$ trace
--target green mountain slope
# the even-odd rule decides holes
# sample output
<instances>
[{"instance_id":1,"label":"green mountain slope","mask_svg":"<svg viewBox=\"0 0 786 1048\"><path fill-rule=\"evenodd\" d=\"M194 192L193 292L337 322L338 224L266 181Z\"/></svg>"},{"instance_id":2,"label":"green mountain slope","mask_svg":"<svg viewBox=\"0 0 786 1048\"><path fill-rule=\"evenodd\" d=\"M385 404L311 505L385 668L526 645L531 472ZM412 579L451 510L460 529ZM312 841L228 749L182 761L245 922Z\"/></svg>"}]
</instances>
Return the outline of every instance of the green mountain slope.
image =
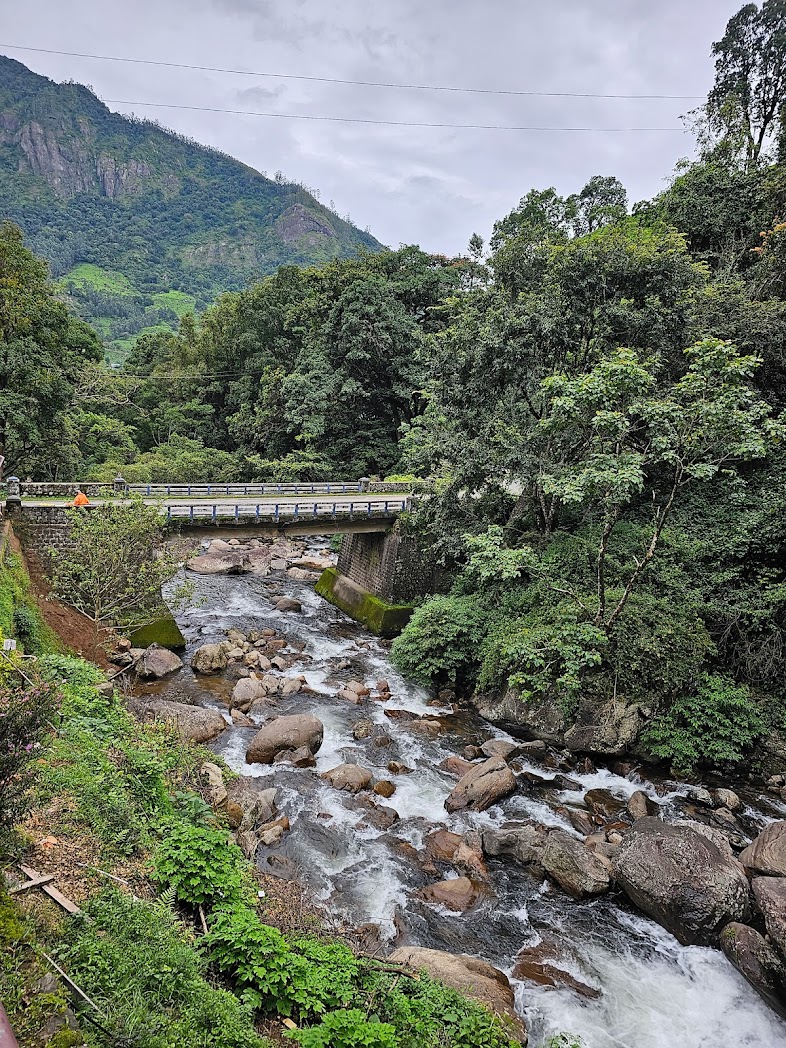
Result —
<instances>
[{"instance_id":1,"label":"green mountain slope","mask_svg":"<svg viewBox=\"0 0 786 1048\"><path fill-rule=\"evenodd\" d=\"M0 55L0 215L20 225L34 251L49 260L53 274L78 312L95 325L115 353L121 352L142 329L175 324L182 312L207 305L220 291L238 288L286 263L306 265L352 255L361 247L374 250L382 246L368 233L358 229L321 204L302 186L268 178L230 157L149 123L114 114L86 87L73 83L57 84Z\"/></svg>"}]
</instances>

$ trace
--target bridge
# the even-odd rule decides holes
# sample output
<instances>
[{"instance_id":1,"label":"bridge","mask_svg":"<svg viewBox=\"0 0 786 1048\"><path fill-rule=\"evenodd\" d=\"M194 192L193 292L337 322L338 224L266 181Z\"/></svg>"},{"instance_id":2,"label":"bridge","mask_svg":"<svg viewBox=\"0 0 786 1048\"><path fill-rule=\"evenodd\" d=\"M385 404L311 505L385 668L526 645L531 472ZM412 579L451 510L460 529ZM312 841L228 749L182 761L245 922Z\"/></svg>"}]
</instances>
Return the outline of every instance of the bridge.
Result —
<instances>
[{"instance_id":1,"label":"bridge","mask_svg":"<svg viewBox=\"0 0 786 1048\"><path fill-rule=\"evenodd\" d=\"M313 534L340 534L344 536L337 568L326 571L317 588L321 595L380 634L396 633L411 612L411 601L434 589L434 564L421 554L416 539L402 535L395 526L399 516L412 507L412 486L375 484L369 481L292 484L127 484L120 478L113 484L81 485L91 502L85 509L88 513L109 502L123 504L131 493L160 508L171 528L197 536L230 527L235 535L283 534L298 536ZM22 482L8 478L4 513L17 529L26 552L37 559L46 572L52 549L69 548L71 539L67 511L80 487L73 483Z\"/></svg>"}]
</instances>

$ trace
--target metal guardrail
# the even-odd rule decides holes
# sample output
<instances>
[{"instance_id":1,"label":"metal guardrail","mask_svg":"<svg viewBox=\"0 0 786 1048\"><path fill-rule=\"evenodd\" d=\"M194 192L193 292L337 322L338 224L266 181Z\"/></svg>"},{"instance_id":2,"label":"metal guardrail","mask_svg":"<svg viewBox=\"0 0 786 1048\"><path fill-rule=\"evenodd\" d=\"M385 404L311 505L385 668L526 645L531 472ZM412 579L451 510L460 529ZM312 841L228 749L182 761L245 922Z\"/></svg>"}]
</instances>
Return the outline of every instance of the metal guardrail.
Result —
<instances>
[{"instance_id":1,"label":"metal guardrail","mask_svg":"<svg viewBox=\"0 0 786 1048\"><path fill-rule=\"evenodd\" d=\"M167 504L166 509L167 521L187 519L189 523L199 523L205 521L216 522L220 520L253 521L259 523L266 519L277 524L280 520L303 521L322 518L335 519L342 517L386 518L407 510L408 499L390 499L385 501L377 500L326 501L282 506L278 503L267 503L251 504L247 503L221 504L217 503L203 504Z\"/></svg>"},{"instance_id":2,"label":"metal guardrail","mask_svg":"<svg viewBox=\"0 0 786 1048\"><path fill-rule=\"evenodd\" d=\"M411 492L412 485L400 482L369 481L365 479L354 481L277 483L271 482L228 483L224 482L164 483L125 483L120 478L114 482L86 482L81 487L89 497L100 497L114 493L132 492L147 497L208 498L226 496L261 497L364 493ZM75 496L81 485L74 482L21 481L20 488L22 497L34 498L59 497L67 498ZM5 483L0 482L0 499L7 494Z\"/></svg>"}]
</instances>

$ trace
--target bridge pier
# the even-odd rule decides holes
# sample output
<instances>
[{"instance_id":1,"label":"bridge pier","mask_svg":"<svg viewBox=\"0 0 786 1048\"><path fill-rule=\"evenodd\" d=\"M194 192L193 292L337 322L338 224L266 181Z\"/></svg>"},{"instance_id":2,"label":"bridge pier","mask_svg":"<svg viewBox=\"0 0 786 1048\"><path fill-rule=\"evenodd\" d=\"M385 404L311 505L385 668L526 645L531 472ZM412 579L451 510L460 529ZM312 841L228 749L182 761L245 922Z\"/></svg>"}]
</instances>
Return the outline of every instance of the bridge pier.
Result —
<instances>
[{"instance_id":1,"label":"bridge pier","mask_svg":"<svg viewBox=\"0 0 786 1048\"><path fill-rule=\"evenodd\" d=\"M432 559L423 554L415 538L393 530L382 533L344 534L336 568L327 569L317 582L316 591L327 600L380 636L391 637L400 632L412 614L415 600L437 589L437 575Z\"/></svg>"}]
</instances>

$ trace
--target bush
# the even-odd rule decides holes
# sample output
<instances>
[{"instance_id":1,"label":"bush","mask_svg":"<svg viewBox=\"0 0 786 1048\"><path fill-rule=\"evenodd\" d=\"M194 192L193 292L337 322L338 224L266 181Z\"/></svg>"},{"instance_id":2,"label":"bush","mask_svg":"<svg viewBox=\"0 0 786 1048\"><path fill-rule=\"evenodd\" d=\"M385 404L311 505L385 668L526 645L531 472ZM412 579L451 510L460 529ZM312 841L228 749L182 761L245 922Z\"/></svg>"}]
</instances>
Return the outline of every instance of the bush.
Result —
<instances>
[{"instance_id":1,"label":"bush","mask_svg":"<svg viewBox=\"0 0 786 1048\"><path fill-rule=\"evenodd\" d=\"M753 744L763 731L762 717L752 701L748 689L723 676L704 674L697 689L682 696L674 702L668 711L654 720L642 735L642 743L653 756L669 760L677 772L686 773L700 765L729 765L742 761L745 749Z\"/></svg>"},{"instance_id":2,"label":"bush","mask_svg":"<svg viewBox=\"0 0 786 1048\"><path fill-rule=\"evenodd\" d=\"M301 1048L399 1048L399 1042L394 1027L378 1020L368 1020L364 1012L357 1009L351 1009L344 1011L331 1013L317 1026L304 1030L294 1031L286 1035L291 1039L297 1041Z\"/></svg>"},{"instance_id":3,"label":"bush","mask_svg":"<svg viewBox=\"0 0 786 1048\"><path fill-rule=\"evenodd\" d=\"M30 677L30 683L9 666L9 672L0 676L0 835L11 829L29 807L30 789L34 779L34 762L56 716L60 701L60 694L55 686L43 680Z\"/></svg>"},{"instance_id":4,"label":"bush","mask_svg":"<svg viewBox=\"0 0 786 1048\"><path fill-rule=\"evenodd\" d=\"M136 900L111 888L85 905L86 918L75 919L68 940L59 951L60 962L103 1011L113 1043L168 1048L265 1048L267 1042L256 1034L249 1010L228 991L214 987L207 979L207 963L197 950L194 938L163 903Z\"/></svg>"},{"instance_id":5,"label":"bush","mask_svg":"<svg viewBox=\"0 0 786 1048\"><path fill-rule=\"evenodd\" d=\"M195 906L236 898L239 894L243 881L243 856L237 845L230 841L226 830L205 826L195 826L186 822L173 820L166 826L164 839L157 849L154 860L156 881L172 889L179 900Z\"/></svg>"},{"instance_id":6,"label":"bush","mask_svg":"<svg viewBox=\"0 0 786 1048\"><path fill-rule=\"evenodd\" d=\"M435 596L416 609L409 622L392 646L391 652L394 663L404 674L425 685L435 685L445 682L458 682L471 675L479 659L478 650L486 632L486 615L475 597Z\"/></svg>"}]
</instances>

